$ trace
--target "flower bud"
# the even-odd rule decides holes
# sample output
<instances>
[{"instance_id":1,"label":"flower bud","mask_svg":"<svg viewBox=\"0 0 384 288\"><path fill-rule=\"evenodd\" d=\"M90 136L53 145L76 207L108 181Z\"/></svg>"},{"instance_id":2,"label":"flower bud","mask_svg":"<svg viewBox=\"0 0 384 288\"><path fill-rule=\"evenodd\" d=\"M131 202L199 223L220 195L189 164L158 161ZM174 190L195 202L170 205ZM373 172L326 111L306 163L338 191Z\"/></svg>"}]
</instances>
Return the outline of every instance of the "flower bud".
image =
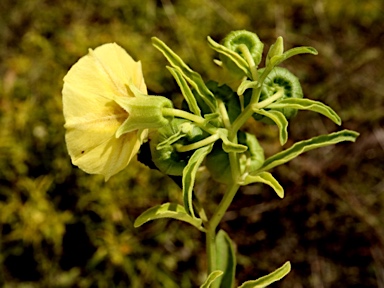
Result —
<instances>
[{"instance_id":1,"label":"flower bud","mask_svg":"<svg viewBox=\"0 0 384 288\"><path fill-rule=\"evenodd\" d=\"M174 118L169 124L158 129L151 134L150 139L150 146L153 162L160 171L168 175L177 176L182 175L184 167L187 165L189 159L193 153L193 151L183 152L177 152L175 144L187 145L200 140L204 138L204 132L198 127L194 125L189 121L184 119Z\"/></svg>"},{"instance_id":2,"label":"flower bud","mask_svg":"<svg viewBox=\"0 0 384 288\"><path fill-rule=\"evenodd\" d=\"M283 95L276 103L281 99L290 98L303 98L303 92L298 78L288 70L284 68L280 67L275 67L269 74L266 78L263 84L262 90L260 95L259 102L260 102L268 98L277 93L279 89L283 89ZM289 108L280 108L275 110L283 113L286 119L290 119L294 117L297 113L297 109ZM274 122L268 118L257 114L252 115L256 120L261 121L268 124L274 124ZM264 70L264 67L259 70L260 75ZM265 109L268 110L268 108Z\"/></svg>"},{"instance_id":3,"label":"flower bud","mask_svg":"<svg viewBox=\"0 0 384 288\"><path fill-rule=\"evenodd\" d=\"M254 62L254 65L257 67L261 60L264 45L256 34L245 30L231 31L223 40L223 45L229 49L237 53L241 56L247 61L246 57L244 54L244 49L248 50ZM220 58L225 66L232 72L238 75L242 75L243 73L232 61L223 55L220 55Z\"/></svg>"}]
</instances>

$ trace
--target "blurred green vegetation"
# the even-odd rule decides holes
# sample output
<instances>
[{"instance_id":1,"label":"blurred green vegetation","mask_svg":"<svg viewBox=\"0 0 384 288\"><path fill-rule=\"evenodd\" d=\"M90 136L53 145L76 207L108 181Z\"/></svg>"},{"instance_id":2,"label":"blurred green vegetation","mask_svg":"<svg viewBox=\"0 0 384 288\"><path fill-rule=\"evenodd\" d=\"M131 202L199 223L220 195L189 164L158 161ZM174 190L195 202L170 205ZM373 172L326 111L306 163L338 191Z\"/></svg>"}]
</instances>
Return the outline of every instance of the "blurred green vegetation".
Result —
<instances>
[{"instance_id":1,"label":"blurred green vegetation","mask_svg":"<svg viewBox=\"0 0 384 288\"><path fill-rule=\"evenodd\" d=\"M0 286L9 287L195 287L203 281L206 268L203 235L184 224L165 220L152 222L138 229L133 229L133 221L141 212L154 205L170 201L180 201L180 189L169 179L135 161L129 167L106 183L98 176L87 175L71 164L65 148L61 97L62 79L70 67L90 49L107 42L117 42L135 58L142 61L147 86L152 92L180 100L178 89L165 67L167 61L152 47L150 38L155 35L164 41L207 80L225 81L226 75L211 61L216 56L206 43L207 34L219 41L231 30L246 29L256 32L268 48L278 36L284 36L286 48L301 45L315 46L320 55L295 57L283 64L300 77L306 97L323 101L335 109L343 119L343 127L359 131L361 135L355 144L347 143L310 152L273 171L286 190L286 197L280 201L267 186L253 185L240 191L221 225L236 242L239 259L237 270L239 282L256 278L275 269L287 260L291 260L293 271L274 287L384 287L384 77L384 4L382 0L320 0L268 1L170 0L154 1L130 0L65 1L51 0L2 0L0 7ZM329 121L314 113L301 112L290 124L290 143L338 129ZM267 153L274 153L279 148L275 130L268 126L253 126ZM219 187L208 187L207 202L220 199Z\"/></svg>"}]
</instances>

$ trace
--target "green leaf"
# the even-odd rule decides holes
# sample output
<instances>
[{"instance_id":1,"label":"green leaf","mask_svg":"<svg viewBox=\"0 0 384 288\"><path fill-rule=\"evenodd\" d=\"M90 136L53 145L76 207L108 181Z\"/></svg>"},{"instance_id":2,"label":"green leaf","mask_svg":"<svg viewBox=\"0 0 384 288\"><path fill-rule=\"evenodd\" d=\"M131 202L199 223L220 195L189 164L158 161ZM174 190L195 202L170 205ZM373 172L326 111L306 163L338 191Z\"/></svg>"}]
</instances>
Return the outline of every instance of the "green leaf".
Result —
<instances>
[{"instance_id":1,"label":"green leaf","mask_svg":"<svg viewBox=\"0 0 384 288\"><path fill-rule=\"evenodd\" d=\"M199 74L188 67L181 58L175 53L163 42L159 39L153 36L152 40L153 46L163 53L166 58L173 68L175 68L196 91L200 95L204 102L208 105L212 112L216 112L217 107L217 103L215 98L211 91L207 88L200 74Z\"/></svg>"},{"instance_id":2,"label":"green leaf","mask_svg":"<svg viewBox=\"0 0 384 288\"><path fill-rule=\"evenodd\" d=\"M282 112L278 111L271 110L269 111L262 109L258 110L254 110L255 112L256 113L265 116L269 118L274 122L275 122L279 129L279 140L281 145L284 145L287 141L288 137L288 133L287 129L288 125L288 122L286 118ZM270 107L269 105L268 108Z\"/></svg>"},{"instance_id":3,"label":"green leaf","mask_svg":"<svg viewBox=\"0 0 384 288\"><path fill-rule=\"evenodd\" d=\"M318 53L316 49L312 47L302 46L304 47L297 47L290 49L286 51L281 55L277 55L272 57L270 60L269 64L273 66L279 65L279 64L287 59L299 54L310 54L317 55Z\"/></svg>"},{"instance_id":4,"label":"green leaf","mask_svg":"<svg viewBox=\"0 0 384 288\"><path fill-rule=\"evenodd\" d=\"M235 278L236 258L234 250L232 241L224 230L220 230L217 234L215 242L216 242L216 267L220 270L224 272L223 276L219 280L214 283L212 287L215 288L221 287L222 288L232 288L234 284Z\"/></svg>"},{"instance_id":5,"label":"green leaf","mask_svg":"<svg viewBox=\"0 0 384 288\"><path fill-rule=\"evenodd\" d=\"M354 131L348 130L344 130L336 132L330 134L318 136L310 139L298 142L289 148L276 154L265 160L264 164L258 171L265 171L277 166L285 163L293 159L301 154L310 150L318 148L335 144L341 142L346 141L350 141L355 142L356 138L358 137L359 133Z\"/></svg>"},{"instance_id":6,"label":"green leaf","mask_svg":"<svg viewBox=\"0 0 384 288\"><path fill-rule=\"evenodd\" d=\"M161 205L156 206L149 209L144 212L135 220L134 225L135 228L142 226L143 224L147 222L155 219L170 218L186 222L192 225L200 230L203 229L201 225L203 220L194 218L189 215L185 210L184 206L174 203L166 203Z\"/></svg>"},{"instance_id":7,"label":"green leaf","mask_svg":"<svg viewBox=\"0 0 384 288\"><path fill-rule=\"evenodd\" d=\"M250 174L246 176L245 180L240 184L243 185L247 185L252 183L256 183L258 182L263 183L272 187L279 197L282 198L284 197L284 190L283 188L277 180L273 177L271 173L267 172L261 172L254 175Z\"/></svg>"},{"instance_id":8,"label":"green leaf","mask_svg":"<svg viewBox=\"0 0 384 288\"><path fill-rule=\"evenodd\" d=\"M222 144L222 149L227 153L233 152L236 153L242 153L246 151L247 151L248 147L245 145L240 144L231 142L228 138L228 130L224 128L218 128L216 132L223 143Z\"/></svg>"},{"instance_id":9,"label":"green leaf","mask_svg":"<svg viewBox=\"0 0 384 288\"><path fill-rule=\"evenodd\" d=\"M283 39L280 35L276 40L276 42L270 46L270 48L266 57L266 66L268 66L269 60L273 57L282 55L284 51L284 46Z\"/></svg>"},{"instance_id":10,"label":"green leaf","mask_svg":"<svg viewBox=\"0 0 384 288\"><path fill-rule=\"evenodd\" d=\"M203 147L196 150L195 151L189 160L186 166L183 171L182 182L183 195L184 205L187 213L195 219L197 218L194 213L192 200L193 196L193 189L195 181L197 171L204 159L206 155L210 153L213 147L213 143Z\"/></svg>"},{"instance_id":11,"label":"green leaf","mask_svg":"<svg viewBox=\"0 0 384 288\"><path fill-rule=\"evenodd\" d=\"M212 49L228 58L249 78L252 78L252 73L250 72L248 64L245 59L240 56L239 54L220 44L216 42L210 37L208 36L207 38L210 46Z\"/></svg>"},{"instance_id":12,"label":"green leaf","mask_svg":"<svg viewBox=\"0 0 384 288\"><path fill-rule=\"evenodd\" d=\"M333 109L326 105L321 102L308 99L289 98L285 98L269 105L268 108L290 108L302 110L308 110L316 112L321 114L327 117L332 120L332 121L338 125L341 125L341 119Z\"/></svg>"},{"instance_id":13,"label":"green leaf","mask_svg":"<svg viewBox=\"0 0 384 288\"><path fill-rule=\"evenodd\" d=\"M245 81L242 81L237 90L237 94L239 95L243 95L246 90L249 89L254 89L258 87L259 86L259 82L257 81L243 80Z\"/></svg>"},{"instance_id":14,"label":"green leaf","mask_svg":"<svg viewBox=\"0 0 384 288\"><path fill-rule=\"evenodd\" d=\"M279 280L280 280L289 273L291 269L291 265L289 261L288 261L279 268L271 273L256 280L247 281L245 282L240 286L237 288L263 288Z\"/></svg>"},{"instance_id":15,"label":"green leaf","mask_svg":"<svg viewBox=\"0 0 384 288\"><path fill-rule=\"evenodd\" d=\"M207 279L200 287L201 288L210 288L213 283L223 274L223 272L219 270L214 270L216 271L211 272Z\"/></svg>"},{"instance_id":16,"label":"green leaf","mask_svg":"<svg viewBox=\"0 0 384 288\"><path fill-rule=\"evenodd\" d=\"M185 79L183 77L182 73L178 70L171 67L167 66L167 68L171 73L175 79L178 84L191 112L192 111L195 114L201 116L201 112L199 107L198 106L196 99L193 94Z\"/></svg>"}]
</instances>

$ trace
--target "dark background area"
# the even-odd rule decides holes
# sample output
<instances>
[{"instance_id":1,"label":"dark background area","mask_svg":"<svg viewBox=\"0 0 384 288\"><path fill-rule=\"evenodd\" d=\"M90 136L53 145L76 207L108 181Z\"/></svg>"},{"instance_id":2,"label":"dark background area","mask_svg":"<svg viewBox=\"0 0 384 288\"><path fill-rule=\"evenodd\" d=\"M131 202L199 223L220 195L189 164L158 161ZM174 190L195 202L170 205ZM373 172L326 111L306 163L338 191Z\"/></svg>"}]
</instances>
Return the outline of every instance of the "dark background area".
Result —
<instances>
[{"instance_id":1,"label":"dark background area","mask_svg":"<svg viewBox=\"0 0 384 288\"><path fill-rule=\"evenodd\" d=\"M238 259L237 274L238 283L259 277L272 271L288 260L292 262L292 271L281 281L271 287L312 287L316 288L341 287L384 287L384 60L384 3L380 0L355 1L307 0L281 1L147 0L50 1L46 0L16 1L0 1L0 283L4 287L196 287L204 281L206 267L203 235L186 224L170 220L153 221L137 229L133 227L133 220L149 207L166 202L181 202L180 190L171 180L135 161L105 184L102 177L88 175L72 165L65 148L61 97L62 79L70 67L90 49L107 42L118 42L136 59L142 61L147 87L156 94L171 97L177 104L181 94L165 66L167 62L151 44L151 37L155 36L163 40L206 80L224 81L226 76L212 61L217 55L207 46L206 35L218 41L232 30L245 29L256 32L265 44L265 53L278 36L283 36L286 48L297 46L314 46L319 52L318 56L304 55L287 60L283 65L299 76L306 97L321 101L330 106L341 116L343 123L341 128L316 113L300 112L289 125L290 140L286 147L297 141L345 128L355 130L361 134L356 143L345 143L309 152L272 171L285 189L286 197L281 201L268 186L254 185L241 189L220 225L236 243ZM280 149L276 130L271 126L260 125L253 128L268 156ZM213 210L221 195L220 187L208 182L205 198Z\"/></svg>"}]
</instances>

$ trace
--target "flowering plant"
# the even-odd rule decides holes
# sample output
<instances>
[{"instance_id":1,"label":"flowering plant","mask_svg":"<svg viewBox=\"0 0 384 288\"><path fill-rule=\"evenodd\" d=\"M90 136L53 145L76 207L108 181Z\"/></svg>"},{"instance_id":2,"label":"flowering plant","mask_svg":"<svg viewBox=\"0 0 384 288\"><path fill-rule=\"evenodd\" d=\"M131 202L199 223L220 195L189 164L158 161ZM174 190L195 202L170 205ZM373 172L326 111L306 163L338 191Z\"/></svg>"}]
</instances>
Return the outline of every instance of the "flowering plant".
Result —
<instances>
[{"instance_id":1,"label":"flowering plant","mask_svg":"<svg viewBox=\"0 0 384 288\"><path fill-rule=\"evenodd\" d=\"M244 125L248 120L257 121L276 126L279 132L279 143L284 146L288 139L288 122L300 110L308 110L319 113L340 125L341 120L334 110L320 102L304 98L299 80L292 72L277 65L293 56L305 53L317 55L317 51L311 47L299 47L284 51L283 40L280 36L270 48L262 65L263 44L255 33L247 31L230 32L220 44L208 36L209 46L218 53L220 60L214 60L218 65L230 71L238 84L234 89L228 85L210 81L206 82L163 42L157 38L152 39L153 44L166 58L170 64L167 68L175 79L185 100L181 109L175 108L170 100L162 96L148 96L139 61L135 62L118 44L106 44L92 50L72 67L64 79L63 98L67 147L73 163L88 173L103 174L106 180L125 168L143 145L149 145L148 154L140 159L143 163L177 179L181 179L180 183L183 203L165 203L148 209L137 218L134 224L136 228L153 219L172 218L186 222L206 234L207 280L200 287L234 287L236 258L233 242L225 231L216 229L240 187L259 182L270 186L280 198L284 198L284 189L268 170L289 161L307 151L345 141L355 141L359 133L348 130L343 130L301 141L265 159L264 151L256 136L244 130ZM212 180L223 184L225 192L215 211L207 211L194 192L195 180L200 167L205 167L210 173ZM239 288L264 287L284 277L292 269L288 261L272 273L258 279L244 282Z\"/></svg>"}]
</instances>

